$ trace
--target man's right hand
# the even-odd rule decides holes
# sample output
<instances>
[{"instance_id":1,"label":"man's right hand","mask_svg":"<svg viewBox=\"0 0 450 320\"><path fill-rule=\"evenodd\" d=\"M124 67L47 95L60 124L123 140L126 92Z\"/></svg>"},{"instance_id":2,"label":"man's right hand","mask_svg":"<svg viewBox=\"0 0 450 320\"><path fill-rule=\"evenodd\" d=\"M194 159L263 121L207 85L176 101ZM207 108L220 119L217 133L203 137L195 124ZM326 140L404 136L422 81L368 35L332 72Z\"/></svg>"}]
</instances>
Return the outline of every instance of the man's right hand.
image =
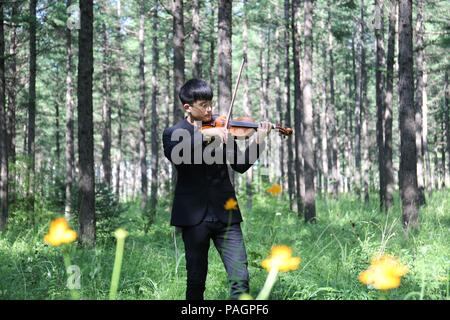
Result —
<instances>
[{"instance_id":1,"label":"man's right hand","mask_svg":"<svg viewBox=\"0 0 450 320\"><path fill-rule=\"evenodd\" d=\"M220 140L220 141L226 144L227 143L228 133L226 128L222 127L216 127L218 128L214 128L202 129L201 133L209 142L213 137Z\"/></svg>"}]
</instances>

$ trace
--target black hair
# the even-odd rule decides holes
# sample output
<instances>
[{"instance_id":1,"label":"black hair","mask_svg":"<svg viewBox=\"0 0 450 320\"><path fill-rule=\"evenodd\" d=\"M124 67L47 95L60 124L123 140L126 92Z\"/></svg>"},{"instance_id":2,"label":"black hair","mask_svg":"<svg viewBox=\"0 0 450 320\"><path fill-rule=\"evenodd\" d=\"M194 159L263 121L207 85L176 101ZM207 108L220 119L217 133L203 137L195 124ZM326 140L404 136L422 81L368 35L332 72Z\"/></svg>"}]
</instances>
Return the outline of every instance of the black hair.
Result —
<instances>
[{"instance_id":1,"label":"black hair","mask_svg":"<svg viewBox=\"0 0 450 320\"><path fill-rule=\"evenodd\" d=\"M213 96L213 91L211 87L208 83L203 80L199 79L190 79L180 88L179 97L183 104L191 104L195 101L200 100L212 100Z\"/></svg>"}]
</instances>

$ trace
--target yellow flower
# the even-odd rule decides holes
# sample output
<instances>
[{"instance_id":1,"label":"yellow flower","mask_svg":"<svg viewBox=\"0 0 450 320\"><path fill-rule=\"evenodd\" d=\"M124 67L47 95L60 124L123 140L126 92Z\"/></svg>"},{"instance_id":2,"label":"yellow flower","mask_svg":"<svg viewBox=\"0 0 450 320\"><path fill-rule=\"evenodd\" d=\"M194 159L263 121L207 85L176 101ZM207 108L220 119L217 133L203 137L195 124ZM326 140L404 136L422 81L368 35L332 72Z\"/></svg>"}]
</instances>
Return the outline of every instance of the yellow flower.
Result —
<instances>
[{"instance_id":1,"label":"yellow flower","mask_svg":"<svg viewBox=\"0 0 450 320\"><path fill-rule=\"evenodd\" d=\"M225 210L236 210L237 208L237 201L233 198L229 198L231 199L228 199L224 206Z\"/></svg>"},{"instance_id":2,"label":"yellow flower","mask_svg":"<svg viewBox=\"0 0 450 320\"><path fill-rule=\"evenodd\" d=\"M67 244L75 241L77 237L77 233L69 227L68 223L64 217L54 219L51 223L48 234L44 238L44 242L53 246L59 246L63 244Z\"/></svg>"},{"instance_id":3,"label":"yellow flower","mask_svg":"<svg viewBox=\"0 0 450 320\"><path fill-rule=\"evenodd\" d=\"M239 300L253 300L253 297L250 295L246 293L244 293L239 296Z\"/></svg>"},{"instance_id":4,"label":"yellow flower","mask_svg":"<svg viewBox=\"0 0 450 320\"><path fill-rule=\"evenodd\" d=\"M128 236L128 232L125 230L121 228L119 228L114 232L114 236L115 236L117 240L124 239Z\"/></svg>"},{"instance_id":5,"label":"yellow flower","mask_svg":"<svg viewBox=\"0 0 450 320\"><path fill-rule=\"evenodd\" d=\"M373 258L371 262L371 266L366 270L361 273L358 278L361 283L371 286L379 290L387 290L399 287L401 278L403 276L408 272L408 268L400 263L396 258L389 255L385 255Z\"/></svg>"},{"instance_id":6,"label":"yellow flower","mask_svg":"<svg viewBox=\"0 0 450 320\"><path fill-rule=\"evenodd\" d=\"M283 272L291 271L298 269L299 265L301 261L300 257L292 257L292 249L285 245L277 245L272 247L271 253L269 257L262 262L262 267L269 271L273 268L277 268L278 271Z\"/></svg>"},{"instance_id":7,"label":"yellow flower","mask_svg":"<svg viewBox=\"0 0 450 320\"><path fill-rule=\"evenodd\" d=\"M280 194L282 190L282 189L281 185L280 185L276 183L274 184L269 188L266 191L270 193L274 196Z\"/></svg>"},{"instance_id":8,"label":"yellow flower","mask_svg":"<svg viewBox=\"0 0 450 320\"><path fill-rule=\"evenodd\" d=\"M114 236L115 236L117 240L124 239L128 236L128 232L125 230L121 228L119 228L114 232Z\"/></svg>"}]
</instances>

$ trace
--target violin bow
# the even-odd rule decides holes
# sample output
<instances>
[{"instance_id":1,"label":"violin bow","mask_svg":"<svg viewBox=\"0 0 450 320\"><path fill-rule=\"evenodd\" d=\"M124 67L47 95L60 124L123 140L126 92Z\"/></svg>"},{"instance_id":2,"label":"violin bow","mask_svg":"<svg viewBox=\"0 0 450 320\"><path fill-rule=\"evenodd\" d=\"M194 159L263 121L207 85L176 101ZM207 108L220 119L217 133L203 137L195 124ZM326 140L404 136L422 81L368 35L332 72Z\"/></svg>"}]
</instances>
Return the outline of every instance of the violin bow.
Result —
<instances>
[{"instance_id":1,"label":"violin bow","mask_svg":"<svg viewBox=\"0 0 450 320\"><path fill-rule=\"evenodd\" d=\"M229 129L229 123L231 118L232 110L236 96L237 90L240 80L244 64L245 64L245 59L243 59L242 62L236 84L234 90L233 94L232 99L228 113L225 124L225 128Z\"/></svg>"}]
</instances>

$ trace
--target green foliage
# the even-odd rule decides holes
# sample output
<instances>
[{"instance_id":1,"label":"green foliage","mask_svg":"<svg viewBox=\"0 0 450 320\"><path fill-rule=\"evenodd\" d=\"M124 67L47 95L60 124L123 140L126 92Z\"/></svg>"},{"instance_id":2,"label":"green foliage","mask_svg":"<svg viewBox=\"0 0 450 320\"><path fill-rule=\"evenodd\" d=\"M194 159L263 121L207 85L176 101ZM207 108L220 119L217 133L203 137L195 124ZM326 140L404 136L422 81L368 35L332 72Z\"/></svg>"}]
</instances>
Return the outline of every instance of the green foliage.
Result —
<instances>
[{"instance_id":1,"label":"green foliage","mask_svg":"<svg viewBox=\"0 0 450 320\"><path fill-rule=\"evenodd\" d=\"M256 296L264 283L267 273L261 266L262 260L266 258L273 244L285 244L293 248L293 256L300 256L302 261L298 270L280 274L271 294L270 299L308 299L317 300L340 299L380 299L380 292L366 287L357 280L358 274L368 268L372 256L380 252L390 253L400 259L409 269L399 288L392 290L385 295L387 299L450 299L449 285L450 239L450 189L433 192L428 199L428 205L420 210L421 231L405 236L401 224L401 213L398 194L395 199L394 207L388 215L378 212L378 202L375 195L371 195L371 202L365 205L352 195L344 194L337 200L326 198L318 198L317 203L318 220L316 224L305 224L302 217L288 210L288 202L280 197L272 197L262 192L255 194L252 211L245 210L243 195L237 195L244 215L243 229L249 264L251 295ZM159 203L155 223L146 234L138 201L127 204L127 211L122 214L122 225L130 234L126 241L118 299L184 299L185 282L186 276L183 245L180 234L175 234L176 248L174 241L174 230L169 224L168 202ZM65 286L67 277L59 248L48 247L41 241L48 229L48 223L42 223L34 230L16 224L0 237L0 299L67 299L71 296ZM95 250L73 247L72 262L81 268L81 296L85 299L107 299L115 254L114 241L97 243ZM212 245L209 257L209 271L206 286L205 299L228 299L227 277L221 259Z\"/></svg>"},{"instance_id":2,"label":"green foliage","mask_svg":"<svg viewBox=\"0 0 450 320\"><path fill-rule=\"evenodd\" d=\"M20 225L34 225L47 220L53 215L58 212L62 214L64 205L64 178L57 173L59 169L52 166L47 163L41 166L34 176L28 173L31 166L31 160L28 156L18 155L14 164L10 161L9 171L14 174L16 178L11 185L10 199L11 205L11 222ZM34 201L34 213L32 214L31 206Z\"/></svg>"},{"instance_id":3,"label":"green foliage","mask_svg":"<svg viewBox=\"0 0 450 320\"><path fill-rule=\"evenodd\" d=\"M121 226L123 222L121 215L123 213L127 210L127 206L119 202L112 188L110 188L105 182L97 182L95 186L95 202L96 218L97 238L99 241L112 240L111 236L114 230ZM79 205L79 188L76 186L73 191L73 198L72 202L74 206L73 209L74 216L78 221Z\"/></svg>"},{"instance_id":4,"label":"green foliage","mask_svg":"<svg viewBox=\"0 0 450 320\"><path fill-rule=\"evenodd\" d=\"M96 183L96 212L97 222L96 226L98 230L97 235L101 238L110 238L111 233L121 225L121 214L126 211L126 206L121 204L117 198L113 190L105 183Z\"/></svg>"},{"instance_id":5,"label":"green foliage","mask_svg":"<svg viewBox=\"0 0 450 320\"><path fill-rule=\"evenodd\" d=\"M14 171L20 180L20 183L15 184L14 192L9 195L13 199L11 209L11 223L15 225L28 225L46 223L51 219L55 217L64 215L65 197L65 180L64 175L58 173L62 169L49 166L44 164L34 178L34 192L31 193L27 192L29 183L27 173L27 169L30 162L28 157L20 156L16 160L15 166L11 165L9 169ZM102 182L97 182L95 188L95 196L97 236L99 240L109 239L113 231L122 224L121 214L127 210L127 206L119 202L113 190L106 184ZM75 221L78 221L79 203L79 190L78 185L74 183L72 189L72 213ZM30 194L32 194L34 199L34 215L31 214L30 204L32 200Z\"/></svg>"}]
</instances>

